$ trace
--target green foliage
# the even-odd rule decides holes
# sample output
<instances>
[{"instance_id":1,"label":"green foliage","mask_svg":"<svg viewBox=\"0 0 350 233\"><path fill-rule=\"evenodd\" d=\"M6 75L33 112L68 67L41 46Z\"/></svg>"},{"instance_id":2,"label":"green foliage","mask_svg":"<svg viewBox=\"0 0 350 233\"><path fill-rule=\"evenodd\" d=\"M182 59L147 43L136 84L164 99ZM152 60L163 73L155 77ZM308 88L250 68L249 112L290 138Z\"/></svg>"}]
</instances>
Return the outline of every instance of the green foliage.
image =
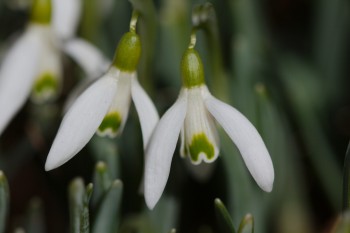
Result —
<instances>
[{"instance_id":1,"label":"green foliage","mask_svg":"<svg viewBox=\"0 0 350 233\"><path fill-rule=\"evenodd\" d=\"M182 70L187 76L191 67L181 67L181 58L188 47L192 31L196 31L196 50L203 61L196 68L199 78L185 77L185 86L190 87L204 83L204 79L213 95L235 107L250 120L262 136L271 156L275 171L274 190L266 194L258 188L245 165L238 150L224 132L220 130L220 154L207 180L198 181L191 176L190 167L180 157L177 149L174 154L171 171L165 192L154 210L150 211L145 205L142 193L144 156L141 133L135 112L132 107L125 132L116 139L94 137L74 159L53 172L44 172L44 162L62 117L62 107L73 86L85 77L71 60L61 53L64 78L61 97L49 104L37 105L27 102L0 137L0 174L0 233L14 232L42 233L57 227L57 231L123 233L140 232L149 233L177 232L188 233L216 232L259 233L306 233L321 232L342 233L349 232L349 148L346 154L343 171L343 158L349 134L349 85L348 72L350 2L341 0L295 1L213 0L209 2L180 0L132 0L128 1L98 0L83 0L82 16L76 37L89 40L111 60L117 44L126 32L115 65L125 71L137 70L140 82L155 104L161 116L172 104L181 86ZM33 1L45 4L30 11L30 0L0 0L0 69L12 41L11 34L23 30L28 19L47 24L52 19L49 1ZM33 89L38 92L59 87L46 75ZM102 121L101 128L118 129L122 120L115 116ZM128 33L133 10L139 13L135 32ZM198 155L198 144L206 144L205 140L199 140L191 149ZM343 213L339 214L343 193ZM212 208L213 197L220 197ZM328 225L338 216L333 228ZM68 186L68 200L64 197ZM11 212L9 186L11 190ZM93 182L86 186L84 182Z\"/></svg>"}]
</instances>

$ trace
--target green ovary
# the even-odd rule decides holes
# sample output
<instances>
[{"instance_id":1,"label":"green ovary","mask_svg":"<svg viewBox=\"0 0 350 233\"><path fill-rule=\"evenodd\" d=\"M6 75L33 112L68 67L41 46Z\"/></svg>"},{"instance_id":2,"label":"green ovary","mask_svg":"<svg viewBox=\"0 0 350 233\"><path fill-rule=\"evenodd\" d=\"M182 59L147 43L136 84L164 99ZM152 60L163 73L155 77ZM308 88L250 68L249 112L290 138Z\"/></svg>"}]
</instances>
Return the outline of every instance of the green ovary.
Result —
<instances>
[{"instance_id":1,"label":"green ovary","mask_svg":"<svg viewBox=\"0 0 350 233\"><path fill-rule=\"evenodd\" d=\"M55 77L55 76L50 73L45 73L42 75L35 81L33 89L35 95L40 96L45 93L48 92L52 93L56 93L58 89L59 83L58 85L58 81Z\"/></svg>"},{"instance_id":2,"label":"green ovary","mask_svg":"<svg viewBox=\"0 0 350 233\"><path fill-rule=\"evenodd\" d=\"M104 133L108 130L110 130L113 135L117 134L117 132L121 124L122 120L122 119L119 113L117 112L110 112L112 113L108 113L104 118L98 129L99 132L103 134Z\"/></svg>"},{"instance_id":3,"label":"green ovary","mask_svg":"<svg viewBox=\"0 0 350 233\"><path fill-rule=\"evenodd\" d=\"M207 137L204 133L200 133L193 136L192 141L189 147L189 151L190 157L193 162L199 162L200 157L199 156L202 152L206 156L208 160L212 160L214 158L215 152L213 144L211 143L210 142Z\"/></svg>"}]
</instances>

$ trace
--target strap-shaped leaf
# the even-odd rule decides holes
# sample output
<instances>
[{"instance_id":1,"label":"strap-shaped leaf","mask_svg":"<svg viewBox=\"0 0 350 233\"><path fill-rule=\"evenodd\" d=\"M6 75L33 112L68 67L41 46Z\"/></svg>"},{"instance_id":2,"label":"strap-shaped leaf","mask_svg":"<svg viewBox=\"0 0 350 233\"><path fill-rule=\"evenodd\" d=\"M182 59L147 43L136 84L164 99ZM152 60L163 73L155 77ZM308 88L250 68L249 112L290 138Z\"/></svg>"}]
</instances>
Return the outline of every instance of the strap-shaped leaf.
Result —
<instances>
[{"instance_id":1,"label":"strap-shaped leaf","mask_svg":"<svg viewBox=\"0 0 350 233\"><path fill-rule=\"evenodd\" d=\"M242 220L239 227L238 233L253 233L254 231L254 219L252 215L250 214L246 214L244 218Z\"/></svg>"},{"instance_id":2,"label":"strap-shaped leaf","mask_svg":"<svg viewBox=\"0 0 350 233\"><path fill-rule=\"evenodd\" d=\"M92 207L95 209L99 204L102 200L104 195L108 190L111 185L112 180L108 172L107 164L104 162L100 161L96 164L93 178L94 188L94 194L92 197Z\"/></svg>"},{"instance_id":3,"label":"strap-shaped leaf","mask_svg":"<svg viewBox=\"0 0 350 233\"><path fill-rule=\"evenodd\" d=\"M8 213L9 205L9 189L7 180L5 175L0 169L0 233L3 233L5 230L6 222Z\"/></svg>"},{"instance_id":4,"label":"strap-shaped leaf","mask_svg":"<svg viewBox=\"0 0 350 233\"><path fill-rule=\"evenodd\" d=\"M233 233L237 232L235 231L233 223L231 217L228 212L225 206L219 198L216 198L214 202L215 206L215 210L217 219L219 224L220 230L220 232L225 233Z\"/></svg>"},{"instance_id":5,"label":"strap-shaped leaf","mask_svg":"<svg viewBox=\"0 0 350 233\"><path fill-rule=\"evenodd\" d=\"M70 227L71 233L89 233L89 211L88 207L89 203L93 190L93 186L90 182L85 189L84 182L81 178L76 178L70 183L69 188L69 195L70 217Z\"/></svg>"},{"instance_id":6,"label":"strap-shaped leaf","mask_svg":"<svg viewBox=\"0 0 350 233\"><path fill-rule=\"evenodd\" d=\"M102 233L100 232L109 233L116 232L116 230L119 226L118 216L120 208L120 203L122 195L123 183L119 180L114 180L109 189L106 193L97 212L92 229L92 233Z\"/></svg>"}]
</instances>

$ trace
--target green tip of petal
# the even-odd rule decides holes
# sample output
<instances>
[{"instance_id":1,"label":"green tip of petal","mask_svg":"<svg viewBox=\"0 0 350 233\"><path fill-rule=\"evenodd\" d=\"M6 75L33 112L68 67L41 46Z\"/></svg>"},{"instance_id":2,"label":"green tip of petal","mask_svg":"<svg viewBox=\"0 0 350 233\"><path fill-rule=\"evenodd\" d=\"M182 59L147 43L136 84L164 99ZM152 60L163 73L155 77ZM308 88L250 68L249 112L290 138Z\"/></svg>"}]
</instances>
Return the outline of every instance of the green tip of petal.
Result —
<instances>
[{"instance_id":1,"label":"green tip of petal","mask_svg":"<svg viewBox=\"0 0 350 233\"><path fill-rule=\"evenodd\" d=\"M113 61L113 65L117 68L122 71L129 72L134 72L137 68L141 54L141 41L139 36L134 32L129 32L125 34L124 34L119 43L116 50L115 56Z\"/></svg>"},{"instance_id":2,"label":"green tip of petal","mask_svg":"<svg viewBox=\"0 0 350 233\"><path fill-rule=\"evenodd\" d=\"M45 73L42 75L37 79L35 81L32 92L32 99L36 102L44 102L47 100L51 99L57 95L59 88L59 84L58 80L55 76L50 73Z\"/></svg>"},{"instance_id":3,"label":"green tip of petal","mask_svg":"<svg viewBox=\"0 0 350 233\"><path fill-rule=\"evenodd\" d=\"M118 112L112 112L108 114L104 117L104 118L98 129L97 133L101 136L108 136L112 137L116 136L121 125L122 119L122 118Z\"/></svg>"},{"instance_id":4,"label":"green tip of petal","mask_svg":"<svg viewBox=\"0 0 350 233\"><path fill-rule=\"evenodd\" d=\"M33 4L32 6L30 18L31 22L43 24L49 24L51 21L51 13L52 11L51 0L33 0Z\"/></svg>"},{"instance_id":5,"label":"green tip of petal","mask_svg":"<svg viewBox=\"0 0 350 233\"><path fill-rule=\"evenodd\" d=\"M181 65L181 70L183 82L183 85L188 88L199 86L203 84L204 84L204 71L202 62L200 57L197 51L196 50L191 48L186 50L182 58Z\"/></svg>"},{"instance_id":6,"label":"green tip of petal","mask_svg":"<svg viewBox=\"0 0 350 233\"><path fill-rule=\"evenodd\" d=\"M192 139L192 141L189 147L189 153L191 161L195 164L197 164L201 162L201 156L199 155L203 155L206 157L205 161L213 161L215 157L215 150L213 144L209 141L207 137L204 133L199 133L201 134L194 135Z\"/></svg>"}]
</instances>

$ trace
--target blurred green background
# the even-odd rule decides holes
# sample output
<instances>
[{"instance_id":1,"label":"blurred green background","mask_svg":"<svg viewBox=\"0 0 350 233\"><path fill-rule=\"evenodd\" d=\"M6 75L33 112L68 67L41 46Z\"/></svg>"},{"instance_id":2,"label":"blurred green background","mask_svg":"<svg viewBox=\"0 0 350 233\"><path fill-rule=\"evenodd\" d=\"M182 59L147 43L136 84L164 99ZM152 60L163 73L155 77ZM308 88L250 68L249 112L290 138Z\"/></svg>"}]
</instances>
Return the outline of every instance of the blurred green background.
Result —
<instances>
[{"instance_id":1,"label":"blurred green background","mask_svg":"<svg viewBox=\"0 0 350 233\"><path fill-rule=\"evenodd\" d=\"M0 168L7 176L10 193L9 211L6 220L5 232L14 232L19 226L27 232L83 232L80 228L74 229L74 224L83 225L85 220L90 222L90 232L169 232L173 227L179 232L225 232L220 226L220 218L215 215L214 198L220 198L225 205L236 229L244 216L250 212L254 217L255 232L297 233L318 232L331 232L335 222L342 210L343 200L343 189L342 185L344 160L350 133L350 68L350 2L345 0L211 0L216 14L197 36L197 48L204 62L207 84L214 95L230 103L251 120L261 134L271 155L275 170L274 190L270 193L265 193L259 189L251 177L234 145L224 132L220 132L221 152L211 177L205 182L196 181L176 149L168 184L160 202L153 211L148 211L142 196L138 192L143 169L143 155L142 140L137 115L133 106L122 136L112 140L94 137L79 154L61 167L50 172L43 171L46 157L61 120L63 104L71 90L84 78L84 72L70 59L64 56L64 86L62 95L56 102L38 106L29 101L12 121L0 138ZM137 29L141 36L143 44L143 53L139 67L139 79L155 103L161 116L175 102L181 86L180 69L181 57L188 45L192 25L191 16L193 7L206 1L168 0L130 0L141 12ZM126 0L83 0L83 12L77 35L89 41L101 50L108 58L112 59L118 40L128 30L133 5ZM4 56L10 44L23 30L27 22L30 0L0 0L0 57ZM94 185L92 196L87 186L91 181ZM7 209L3 203L0 209Z\"/></svg>"}]
</instances>

